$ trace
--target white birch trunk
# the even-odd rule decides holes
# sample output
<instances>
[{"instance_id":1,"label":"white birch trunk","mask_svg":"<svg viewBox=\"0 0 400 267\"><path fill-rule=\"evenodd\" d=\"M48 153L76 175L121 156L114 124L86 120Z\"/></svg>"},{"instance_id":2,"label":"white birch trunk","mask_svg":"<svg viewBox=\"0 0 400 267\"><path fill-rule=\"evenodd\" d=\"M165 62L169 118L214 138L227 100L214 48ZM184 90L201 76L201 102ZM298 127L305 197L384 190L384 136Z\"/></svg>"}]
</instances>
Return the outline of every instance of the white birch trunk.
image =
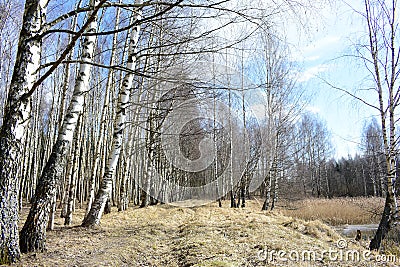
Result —
<instances>
[{"instance_id":1,"label":"white birch trunk","mask_svg":"<svg viewBox=\"0 0 400 267\"><path fill-rule=\"evenodd\" d=\"M12 262L16 262L20 256L20 251L18 243L18 200L19 180L17 173L19 167L21 163L22 152L25 141L25 132L30 118L31 108L31 101L30 97L23 97L31 88L37 77L37 70L40 64L41 44L40 39L31 38L39 34L45 19L47 0L27 0L25 4L25 8L22 28L20 34L17 55L10 87L8 93L8 97L3 118L3 122L0 132L0 232L0 264L8 264Z\"/></svg>"},{"instance_id":2,"label":"white birch trunk","mask_svg":"<svg viewBox=\"0 0 400 267\"><path fill-rule=\"evenodd\" d=\"M386 174L387 188L385 204L381 219L377 230L374 237L371 241L369 246L370 250L378 250L382 242L388 233L398 222L398 207L396 193L396 163L397 139L395 130L396 120L395 116L398 103L398 89L397 82L399 58L396 45L397 36L398 32L397 27L397 2L393 0L379 2L377 6L369 1L364 2L366 11L365 18L367 23L369 36L369 43L368 47L373 65L374 71L373 73L377 89L382 133L386 162ZM382 46L381 39L387 40L382 50ZM387 116L389 116L389 125L387 125Z\"/></svg>"},{"instance_id":3,"label":"white birch trunk","mask_svg":"<svg viewBox=\"0 0 400 267\"><path fill-rule=\"evenodd\" d=\"M72 214L74 210L74 203L76 187L77 176L79 172L78 168L80 155L80 150L79 146L80 146L82 133L83 129L83 124L82 119L83 121L82 115L78 120L78 130L75 134L74 148L73 151L72 170L71 175L69 179L68 189L67 191L66 212L65 216L64 225L71 225L72 221Z\"/></svg>"},{"instance_id":4,"label":"white birch trunk","mask_svg":"<svg viewBox=\"0 0 400 267\"><path fill-rule=\"evenodd\" d=\"M122 143L123 132L125 127L126 114L126 110L129 103L130 90L132 86L134 76L132 72L127 72L123 81L121 90L119 94L116 117L114 123L114 130L111 153L107 160L106 169L102 182L91 209L83 221L82 225L87 227L99 224L106 202L110 195L115 173L115 170L117 166L120 154ZM134 71L136 63L137 48L139 37L140 25L137 25L131 29L130 40L128 52L127 69ZM141 20L141 8L138 8L133 16L135 21ZM142 0L135 0L135 5L142 5Z\"/></svg>"},{"instance_id":5,"label":"white birch trunk","mask_svg":"<svg viewBox=\"0 0 400 267\"><path fill-rule=\"evenodd\" d=\"M45 250L46 240L46 225L49 218L49 213L51 205L51 201L57 190L57 185L61 179L66 163L67 155L69 151L77 124L79 116L83 109L84 100L86 94L89 90L89 80L91 73L91 65L84 62L92 62L96 38L94 35L84 37L81 59L82 58L83 63L80 63L80 67L77 76L73 95L70 103L56 142L53 147L52 152L39 180L36 188L35 197L28 216L20 235L20 241L21 251L25 252L34 251L41 251ZM88 26L86 32L97 32L97 22L95 10L89 13L88 18L94 18ZM90 5L94 8L105 1L91 0Z\"/></svg>"},{"instance_id":6,"label":"white birch trunk","mask_svg":"<svg viewBox=\"0 0 400 267\"><path fill-rule=\"evenodd\" d=\"M86 215L90 211L95 195L95 186L96 178L99 172L99 167L101 159L101 150L105 142L106 124L106 117L107 111L110 103L109 98L111 83L114 82L114 74L112 69L107 78L106 89L102 111L102 114L100 123L99 140L96 146L95 158L92 171L91 176L90 182L89 199L86 211ZM115 63L115 57L118 38L117 32L113 37L113 44L111 53L110 58L111 58L110 63L112 67ZM117 9L116 14L116 23L115 28L116 32L119 29L120 15L121 12L120 9Z\"/></svg>"}]
</instances>

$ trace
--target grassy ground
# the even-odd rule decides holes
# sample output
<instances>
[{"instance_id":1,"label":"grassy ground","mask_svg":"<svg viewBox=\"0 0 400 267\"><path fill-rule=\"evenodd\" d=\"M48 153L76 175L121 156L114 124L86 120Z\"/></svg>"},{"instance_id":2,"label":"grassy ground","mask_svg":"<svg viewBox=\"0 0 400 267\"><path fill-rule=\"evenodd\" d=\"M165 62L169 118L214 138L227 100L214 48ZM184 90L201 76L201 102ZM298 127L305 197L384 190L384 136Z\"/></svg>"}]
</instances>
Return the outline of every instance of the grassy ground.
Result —
<instances>
[{"instance_id":1,"label":"grassy ground","mask_svg":"<svg viewBox=\"0 0 400 267\"><path fill-rule=\"evenodd\" d=\"M384 204L384 199L375 197L358 197L356 198L316 199L308 199L291 202L286 202L280 210L284 215L291 216L307 220L312 220L319 219L331 225L356 224L368 224L379 223L380 217Z\"/></svg>"},{"instance_id":2,"label":"grassy ground","mask_svg":"<svg viewBox=\"0 0 400 267\"><path fill-rule=\"evenodd\" d=\"M165 205L148 207L143 209L131 208L125 212L113 212L103 217L101 226L94 229L87 229L76 227L82 219L83 211L79 209L75 214L72 228L61 226L61 219L57 219L56 229L48 233L47 252L24 254L21 262L15 266L375 266L364 260L358 262L332 261L326 254L320 259L313 261L286 262L283 257L274 256L276 262L269 262L273 250L297 253L312 251L316 253L316 258L320 258L323 250L331 250L338 251L337 242L343 238L328 226L318 220L307 222L301 219L285 216L278 212L261 212L261 203L249 200L247 209L230 209L228 202L223 203L225 208L218 208L214 203L194 208L182 208ZM364 245L347 239L347 246L343 251L351 250L364 251ZM372 262L378 266L390 266L389 264Z\"/></svg>"}]
</instances>

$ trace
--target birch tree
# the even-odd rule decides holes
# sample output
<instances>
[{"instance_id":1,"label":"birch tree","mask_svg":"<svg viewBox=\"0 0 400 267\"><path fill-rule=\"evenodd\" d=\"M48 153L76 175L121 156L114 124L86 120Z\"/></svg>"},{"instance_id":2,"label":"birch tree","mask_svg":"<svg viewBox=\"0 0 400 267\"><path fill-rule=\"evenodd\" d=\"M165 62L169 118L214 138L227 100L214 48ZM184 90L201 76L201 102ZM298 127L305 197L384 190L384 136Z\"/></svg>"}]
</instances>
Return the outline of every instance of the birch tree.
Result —
<instances>
[{"instance_id":1,"label":"birch tree","mask_svg":"<svg viewBox=\"0 0 400 267\"><path fill-rule=\"evenodd\" d=\"M27 0L25 3L22 28L20 34L17 55L4 113L3 122L0 132L0 211L1 209L0 222L1 233L0 240L0 264L6 264L17 261L20 256L20 251L18 243L18 202L19 180L17 173L17 168L21 163L23 146L25 145L25 133L30 118L31 106L31 102L30 98L25 96L31 89L37 77L37 72L40 63L41 41L37 37L45 20L46 8L49 0Z\"/></svg>"},{"instance_id":2,"label":"birch tree","mask_svg":"<svg viewBox=\"0 0 400 267\"><path fill-rule=\"evenodd\" d=\"M367 164L367 169L368 175L372 183L373 187L373 195L376 196L384 197L386 193L385 178L385 168L382 163L385 161L381 131L378 121L374 118L369 124L364 127L362 138L362 143L363 155Z\"/></svg>"},{"instance_id":3,"label":"birch tree","mask_svg":"<svg viewBox=\"0 0 400 267\"><path fill-rule=\"evenodd\" d=\"M364 0L365 12L364 16L367 28L368 38L369 42L367 46L368 56L363 57L365 63L373 78L375 89L379 102L378 106L374 106L379 111L384 149L384 153L386 160L386 175L387 185L385 205L379 225L374 237L371 241L370 246L371 251L379 249L382 241L398 219L398 209L395 186L396 182L396 149L397 137L395 127L397 120L396 112L400 101L400 94L398 77L400 56L398 52L399 51L398 34L399 21L397 17L397 0L388 1L380 0Z\"/></svg>"},{"instance_id":4,"label":"birch tree","mask_svg":"<svg viewBox=\"0 0 400 267\"><path fill-rule=\"evenodd\" d=\"M101 159L101 151L105 143L106 123L106 119L107 113L110 103L110 96L109 96L113 81L115 76L113 71L107 76L106 91L104 96L104 100L103 107L101 113L100 125L99 134L99 140L96 145L96 149L92 173L91 174L90 185L89 200L87 208L87 214L90 210L95 196L95 182L99 172L99 168ZM115 65L116 61L116 51L117 45L118 33L115 33L113 37L112 44L112 49L110 57L110 64L111 66ZM121 9L118 8L115 15L116 22L115 27L115 31L118 31L119 27L120 19Z\"/></svg>"},{"instance_id":5,"label":"birch tree","mask_svg":"<svg viewBox=\"0 0 400 267\"><path fill-rule=\"evenodd\" d=\"M112 148L106 164L106 170L100 187L96 195L96 197L92 205L91 209L82 222L82 226L90 226L99 224L107 199L110 197L113 181L121 150L122 144L123 133L125 126L127 107L129 103L130 92L133 82L134 76L133 72L135 69L137 57L137 50L140 32L140 25L137 25L131 29L129 41L129 45L127 65L128 72L126 74L122 83L122 88L119 94L119 97L116 116L114 124L114 131L112 143ZM142 11L141 8L135 10L133 15L136 22L140 20ZM142 0L136 0L135 4L140 5L142 4Z\"/></svg>"},{"instance_id":6,"label":"birch tree","mask_svg":"<svg viewBox=\"0 0 400 267\"><path fill-rule=\"evenodd\" d=\"M36 189L34 201L32 204L28 217L20 234L20 246L22 252L37 251L44 251L46 243L46 228L49 216L52 200L56 193L57 185L60 180L67 161L66 160L74 135L79 116L83 109L85 96L89 90L89 79L91 75L91 66L96 39L95 35L84 36L82 50L80 68L78 73L72 98L56 142L53 147L52 152L43 170ZM91 20L86 32L91 33L97 32L97 21L96 19L99 8L105 1L90 0L90 5L93 9L88 15L88 20Z\"/></svg>"},{"instance_id":7,"label":"birch tree","mask_svg":"<svg viewBox=\"0 0 400 267\"><path fill-rule=\"evenodd\" d=\"M296 85L290 74L291 68L290 64L287 60L289 53L283 42L275 37L269 31L263 32L259 36L262 46L257 63L258 73L262 86L265 98L264 109L264 139L265 145L263 149L263 159L266 170L266 174L264 180L266 187L266 194L264 203L262 209L265 210L271 208L272 210L278 197L279 179L284 169L284 164L290 156L290 135L295 121L302 109L300 101L303 92Z\"/></svg>"},{"instance_id":8,"label":"birch tree","mask_svg":"<svg viewBox=\"0 0 400 267\"><path fill-rule=\"evenodd\" d=\"M397 17L397 0L364 0L364 11L356 10L354 11L361 15L364 23L366 38L357 47L355 58L362 61L367 71L371 88L362 91L373 92L375 102L342 88L337 87L331 84L332 87L352 97L368 107L372 108L378 115L380 122L380 126L385 162L385 167L386 192L385 203L380 222L374 237L371 241L369 246L371 250L378 250L387 234L393 227L398 219L398 207L395 186L397 178L396 171L396 157L397 135L395 126L398 119L397 110L400 100L400 93L398 76L400 55L398 51L400 50L398 33L399 21Z\"/></svg>"}]
</instances>

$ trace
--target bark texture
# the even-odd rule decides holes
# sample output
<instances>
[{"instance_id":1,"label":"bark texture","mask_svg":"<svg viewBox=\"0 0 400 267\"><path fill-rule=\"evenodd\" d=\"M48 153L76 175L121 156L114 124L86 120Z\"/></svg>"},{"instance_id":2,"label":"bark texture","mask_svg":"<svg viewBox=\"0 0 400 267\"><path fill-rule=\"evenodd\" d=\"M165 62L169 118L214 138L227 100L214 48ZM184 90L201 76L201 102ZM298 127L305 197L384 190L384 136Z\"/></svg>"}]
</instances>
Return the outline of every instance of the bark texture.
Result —
<instances>
[{"instance_id":1,"label":"bark texture","mask_svg":"<svg viewBox=\"0 0 400 267\"><path fill-rule=\"evenodd\" d=\"M49 217L52 200L57 191L57 186L61 179L64 171L67 160L67 156L73 139L79 116L83 109L85 95L89 90L89 78L91 74L91 64L81 63L77 76L72 98L70 103L57 140L54 146L40 177L36 188L35 195L28 217L20 234L20 247L22 252L40 251L44 251L46 247L46 228ZM81 58L83 62L91 62L93 59L93 55L96 38L95 36L86 36L83 41ZM95 8L87 18L93 21L88 25L86 32L97 32L97 26L96 15L99 8ZM106 1L101 1L90 0L91 7L97 7Z\"/></svg>"},{"instance_id":2,"label":"bark texture","mask_svg":"<svg viewBox=\"0 0 400 267\"><path fill-rule=\"evenodd\" d=\"M26 0L22 28L20 34L17 55L3 119L3 124L0 130L0 225L1 232L0 239L0 265L15 262L20 258L20 251L18 243L18 196L19 186L18 167L21 163L22 153L25 142L25 134L30 117L31 107L31 99L28 97L23 97L31 88L37 77L36 71L39 67L40 61L41 41L32 37L40 33L41 26L44 24L47 1L39 0Z\"/></svg>"},{"instance_id":3,"label":"bark texture","mask_svg":"<svg viewBox=\"0 0 400 267\"><path fill-rule=\"evenodd\" d=\"M99 189L90 210L81 224L86 227L98 225L102 216L106 202L110 195L113 183L113 181L121 150L123 138L123 133L125 126L127 108L129 103L130 91L133 81L134 75L130 72L125 74L117 106L117 112L114 124L114 131L112 143L112 148L109 156L107 160L105 173ZM137 46L139 38L140 29L140 25L136 25L131 31L129 45L127 65L127 69L131 70L135 70L137 51ZM134 21L139 21L141 18L141 10L139 7L133 15L134 17ZM142 4L142 0L136 0L135 4L140 5Z\"/></svg>"}]
</instances>

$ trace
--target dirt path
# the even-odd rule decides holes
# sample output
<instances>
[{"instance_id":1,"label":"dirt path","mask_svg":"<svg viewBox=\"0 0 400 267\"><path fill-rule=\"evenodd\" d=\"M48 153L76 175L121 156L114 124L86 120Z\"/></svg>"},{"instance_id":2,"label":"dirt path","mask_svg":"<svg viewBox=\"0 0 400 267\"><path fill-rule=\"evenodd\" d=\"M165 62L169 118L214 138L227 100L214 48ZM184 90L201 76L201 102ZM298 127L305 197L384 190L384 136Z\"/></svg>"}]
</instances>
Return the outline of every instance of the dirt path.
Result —
<instances>
[{"instance_id":1,"label":"dirt path","mask_svg":"<svg viewBox=\"0 0 400 267\"><path fill-rule=\"evenodd\" d=\"M260 251L294 250L299 251L311 249L316 252L336 248L336 241L342 238L333 229L318 221L308 222L283 216L278 213L267 213L259 211L258 203L249 203L249 207L245 209L218 208L213 204L201 207L189 208L183 208L164 205L149 207L143 209L131 208L127 211L119 213L115 211L103 217L101 227L94 229L87 229L79 227L63 227L61 219L57 219L56 230L48 232L48 250L44 253L33 253L23 255L22 261L15 266L156 266L164 267L201 266L310 266L310 262L293 262L288 265L281 261L267 262L257 256ZM360 262L348 264L334 263L324 260L312 261L312 266L372 266L368 263ZM74 217L74 224L78 226L83 216L83 210L78 210ZM349 248L364 249L357 244L349 243Z\"/></svg>"}]
</instances>

